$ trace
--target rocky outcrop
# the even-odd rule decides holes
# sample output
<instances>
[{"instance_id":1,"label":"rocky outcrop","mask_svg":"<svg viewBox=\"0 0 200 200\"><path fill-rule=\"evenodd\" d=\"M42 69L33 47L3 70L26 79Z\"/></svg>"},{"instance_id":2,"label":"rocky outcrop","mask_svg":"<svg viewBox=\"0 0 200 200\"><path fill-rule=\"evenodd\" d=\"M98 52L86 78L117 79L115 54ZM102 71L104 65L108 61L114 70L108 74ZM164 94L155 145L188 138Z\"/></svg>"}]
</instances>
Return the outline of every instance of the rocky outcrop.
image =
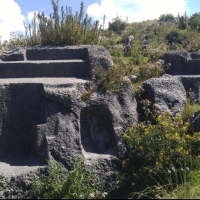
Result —
<instances>
[{"instance_id":1,"label":"rocky outcrop","mask_svg":"<svg viewBox=\"0 0 200 200\"><path fill-rule=\"evenodd\" d=\"M0 174L3 178L3 189L1 193L2 198L30 198L31 181L35 178L39 177L46 174L47 160L52 159L62 164L67 170L71 169L75 159L83 157L86 169L90 169L93 165L97 165L97 176L99 181L107 188L107 192L115 188L116 184L114 176L115 172L120 170L121 166L121 161L126 155L127 151L123 139L123 135L126 129L138 121L137 104L130 80L125 76L126 83L120 85L121 89L119 93L114 93L107 91L95 91L88 97L87 101L83 101L82 95L93 88L94 82L92 71L95 67L102 67L107 69L114 64L107 50L102 47L97 46L81 45L82 46L48 47L40 47L28 48L23 51L13 51L13 54L23 54L23 60L19 57L13 57L11 53L1 55L0 68L0 169ZM143 82L144 96L149 100L162 112L168 109L175 115L182 113L186 102L186 98L188 91L194 98L195 102L200 102L200 92L199 87L200 75L182 75L182 69L184 73L188 73L188 69L187 65L194 60L199 64L199 54L180 52L177 54L167 53L162 56L166 63L171 62L171 67L167 71L178 76L166 74L159 78L152 78ZM199 111L191 119L191 131L199 131ZM136 81L137 77L131 77L133 82Z\"/></svg>"},{"instance_id":2,"label":"rocky outcrop","mask_svg":"<svg viewBox=\"0 0 200 200\"><path fill-rule=\"evenodd\" d=\"M23 49L15 49L1 55L0 66L0 92L1 96L0 103L0 174L3 178L3 189L1 193L2 198L30 198L31 181L36 177L46 174L47 160L52 159L63 164L67 170L70 170L76 159L83 157L87 169L96 165L97 169L98 179L108 190L112 190L116 186L113 177L114 172L120 169L121 165L120 159L125 156L126 152L125 144L123 142L123 134L126 128L138 120L137 110L137 103L135 99L131 84L121 85L122 91L117 94L109 92L95 91L85 103L82 99L82 94L92 88L94 84L92 70L97 67L101 67L107 69L114 64L109 53L105 48L99 46L83 45L78 46L69 46L57 47L49 46L45 47L39 46Z\"/></svg>"},{"instance_id":3,"label":"rocky outcrop","mask_svg":"<svg viewBox=\"0 0 200 200\"><path fill-rule=\"evenodd\" d=\"M61 47L49 46L36 46L32 48L18 49L2 54L0 58L0 78L17 78L40 77L72 77L93 79L92 70L97 67L101 67L107 69L114 65L114 64L108 50L100 46L84 45L80 45L78 46L65 46Z\"/></svg>"},{"instance_id":4,"label":"rocky outcrop","mask_svg":"<svg viewBox=\"0 0 200 200\"><path fill-rule=\"evenodd\" d=\"M15 198L20 197L27 198L31 185L31 178L39 176L41 172L45 170L47 159L53 159L63 164L69 171L75 159L80 157L84 157L86 167L92 167L95 163L98 167L97 171L99 181L109 189L114 188L113 174L115 170L119 170L121 165L120 159L126 154L126 150L123 140L123 134L126 128L137 121L137 114L136 109L137 105L132 88L131 84L122 85L122 91L118 94L114 94L110 92L94 92L87 102L82 102L81 97L82 93L92 87L93 82L87 80L71 78L64 79L64 78L36 78L32 79L0 79L0 89L1 97L0 106L1 110L0 115L0 169L4 182L4 188L2 194L4 198Z\"/></svg>"},{"instance_id":5,"label":"rocky outcrop","mask_svg":"<svg viewBox=\"0 0 200 200\"><path fill-rule=\"evenodd\" d=\"M131 50L132 45L134 40L134 36L133 35L129 35L125 40L124 45L124 50L123 48L124 54L125 54L129 53Z\"/></svg>"}]
</instances>

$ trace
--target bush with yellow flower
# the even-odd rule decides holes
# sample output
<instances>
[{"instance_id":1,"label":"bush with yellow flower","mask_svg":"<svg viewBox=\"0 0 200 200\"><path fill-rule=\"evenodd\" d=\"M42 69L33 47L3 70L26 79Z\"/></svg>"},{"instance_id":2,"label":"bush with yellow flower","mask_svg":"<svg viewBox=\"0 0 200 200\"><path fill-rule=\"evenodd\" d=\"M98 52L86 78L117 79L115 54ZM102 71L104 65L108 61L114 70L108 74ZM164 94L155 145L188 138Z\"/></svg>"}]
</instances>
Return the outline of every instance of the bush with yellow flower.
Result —
<instances>
[{"instance_id":1,"label":"bush with yellow flower","mask_svg":"<svg viewBox=\"0 0 200 200\"><path fill-rule=\"evenodd\" d=\"M187 131L189 126L189 122L183 122L182 117L178 115L174 117L172 117L171 113L168 109L164 114L159 115L157 118L156 124L146 123L133 124L124 134L124 139L127 145L128 153L126 160L123 160L122 166L126 177L126 181L132 182L138 189L142 189L146 187L157 183L164 184L168 182L170 176L176 183L181 182L182 173L188 174L189 170L196 166L199 162L200 152L200 133L196 133L192 135L188 134Z\"/></svg>"}]
</instances>

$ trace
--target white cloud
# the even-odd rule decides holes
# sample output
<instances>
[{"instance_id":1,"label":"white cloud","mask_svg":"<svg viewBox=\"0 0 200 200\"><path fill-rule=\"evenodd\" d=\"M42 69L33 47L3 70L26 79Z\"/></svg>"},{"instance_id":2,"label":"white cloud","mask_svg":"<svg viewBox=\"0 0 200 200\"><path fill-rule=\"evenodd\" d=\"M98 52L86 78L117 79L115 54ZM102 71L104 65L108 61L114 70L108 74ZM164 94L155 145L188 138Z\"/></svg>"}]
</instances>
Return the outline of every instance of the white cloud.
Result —
<instances>
[{"instance_id":1,"label":"white cloud","mask_svg":"<svg viewBox=\"0 0 200 200\"><path fill-rule=\"evenodd\" d=\"M105 27L108 27L108 22L110 21L111 22L114 17L119 16L124 20L128 17L128 21L129 23L134 22L140 22L144 20L148 20L158 19L161 14L166 14L170 13L177 17L178 12L181 16L184 14L186 10L187 0L101 0L100 4L96 3L89 5L87 9L87 12L89 16L96 20L100 20L101 25L104 13L106 17Z\"/></svg>"},{"instance_id":2,"label":"white cloud","mask_svg":"<svg viewBox=\"0 0 200 200\"><path fill-rule=\"evenodd\" d=\"M17 3L12 0L0 0L0 31L1 41L8 40L10 36L10 32L21 31L19 32L24 32L24 27L23 22L25 19L25 18L21 13L21 9Z\"/></svg>"},{"instance_id":3,"label":"white cloud","mask_svg":"<svg viewBox=\"0 0 200 200\"><path fill-rule=\"evenodd\" d=\"M33 12L29 12L27 16L28 21L31 22L32 21L34 17L34 13L36 13L37 16L38 12L39 11L31 11Z\"/></svg>"}]
</instances>

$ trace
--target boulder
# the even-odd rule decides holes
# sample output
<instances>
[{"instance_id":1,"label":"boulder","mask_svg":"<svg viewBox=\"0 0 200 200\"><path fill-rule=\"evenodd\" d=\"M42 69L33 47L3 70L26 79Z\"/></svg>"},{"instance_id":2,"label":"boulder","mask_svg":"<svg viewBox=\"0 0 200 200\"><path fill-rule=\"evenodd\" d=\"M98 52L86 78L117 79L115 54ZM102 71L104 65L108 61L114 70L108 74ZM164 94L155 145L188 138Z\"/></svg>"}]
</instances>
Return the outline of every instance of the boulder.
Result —
<instances>
[{"instance_id":1,"label":"boulder","mask_svg":"<svg viewBox=\"0 0 200 200\"><path fill-rule=\"evenodd\" d=\"M154 104L156 104L160 111L161 112L163 112L169 109L172 113L173 115L180 114L183 112L185 103L186 103L186 93L185 89L183 85L179 80L178 78L166 74L159 78L152 78L144 82L143 83L144 93L146 98Z\"/></svg>"},{"instance_id":2,"label":"boulder","mask_svg":"<svg viewBox=\"0 0 200 200\"><path fill-rule=\"evenodd\" d=\"M132 35L128 36L125 40L125 45L129 45L128 44L132 45L134 38L134 37L135 36Z\"/></svg>"},{"instance_id":3,"label":"boulder","mask_svg":"<svg viewBox=\"0 0 200 200\"><path fill-rule=\"evenodd\" d=\"M124 52L125 54L131 51L132 44L133 44L134 37L135 36L131 35L129 36L125 39L124 48Z\"/></svg>"},{"instance_id":4,"label":"boulder","mask_svg":"<svg viewBox=\"0 0 200 200\"><path fill-rule=\"evenodd\" d=\"M130 79L132 83L137 82L138 78L138 76L136 75L131 75Z\"/></svg>"},{"instance_id":5,"label":"boulder","mask_svg":"<svg viewBox=\"0 0 200 200\"><path fill-rule=\"evenodd\" d=\"M142 36L142 40L141 44L143 49L146 49L149 44L150 44L150 39L148 34L147 33Z\"/></svg>"}]
</instances>

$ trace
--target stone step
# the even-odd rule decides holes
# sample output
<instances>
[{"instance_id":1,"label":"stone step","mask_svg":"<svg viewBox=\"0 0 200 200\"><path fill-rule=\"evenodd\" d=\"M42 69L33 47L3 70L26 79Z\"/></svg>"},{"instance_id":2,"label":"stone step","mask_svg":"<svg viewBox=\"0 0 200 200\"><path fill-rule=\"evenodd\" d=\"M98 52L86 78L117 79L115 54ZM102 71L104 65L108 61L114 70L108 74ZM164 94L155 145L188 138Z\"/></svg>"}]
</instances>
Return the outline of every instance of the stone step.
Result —
<instances>
[{"instance_id":1,"label":"stone step","mask_svg":"<svg viewBox=\"0 0 200 200\"><path fill-rule=\"evenodd\" d=\"M89 65L87 60L82 60L78 59L80 60L43 60L35 61L18 61L0 62L0 78L25 78L44 77L69 77L86 78L90 78L90 65Z\"/></svg>"},{"instance_id":2,"label":"stone step","mask_svg":"<svg viewBox=\"0 0 200 200\"><path fill-rule=\"evenodd\" d=\"M70 47L60 48L36 48L27 49L26 52L26 59L29 60L58 60L75 59L87 59L88 53L88 49L83 47L82 48L74 47L68 46Z\"/></svg>"}]
</instances>

